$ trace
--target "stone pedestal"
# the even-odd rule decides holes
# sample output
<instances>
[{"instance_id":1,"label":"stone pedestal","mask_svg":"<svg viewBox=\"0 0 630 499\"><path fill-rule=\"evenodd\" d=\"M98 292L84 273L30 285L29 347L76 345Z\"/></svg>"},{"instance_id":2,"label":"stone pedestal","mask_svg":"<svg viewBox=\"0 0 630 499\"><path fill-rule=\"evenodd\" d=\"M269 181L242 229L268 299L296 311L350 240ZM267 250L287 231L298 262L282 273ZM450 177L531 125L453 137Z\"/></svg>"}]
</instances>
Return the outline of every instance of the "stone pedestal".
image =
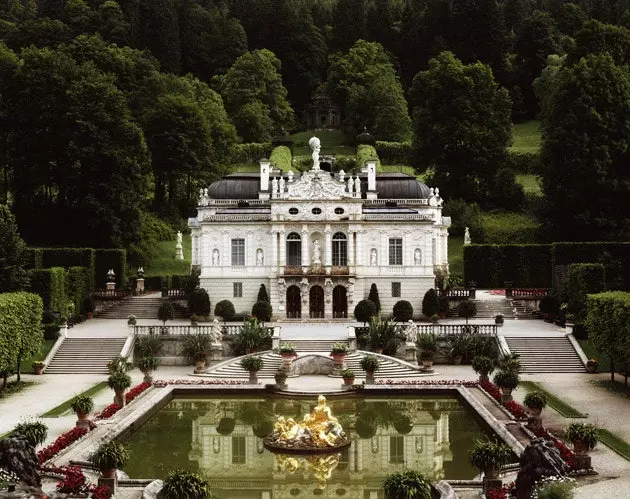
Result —
<instances>
[{"instance_id":1,"label":"stone pedestal","mask_svg":"<svg viewBox=\"0 0 630 499\"><path fill-rule=\"evenodd\" d=\"M175 259L180 260L184 260L183 250L182 245L183 244L179 243L177 244L176 245L176 250Z\"/></svg>"},{"instance_id":2,"label":"stone pedestal","mask_svg":"<svg viewBox=\"0 0 630 499\"><path fill-rule=\"evenodd\" d=\"M417 346L413 343L407 343L405 347L405 360L409 363L416 366L418 365L417 360Z\"/></svg>"},{"instance_id":3,"label":"stone pedestal","mask_svg":"<svg viewBox=\"0 0 630 499\"><path fill-rule=\"evenodd\" d=\"M102 485L108 488L112 494L113 495L115 495L117 491L117 477L115 472L113 478L109 478L99 477L98 480L98 486Z\"/></svg>"},{"instance_id":4,"label":"stone pedestal","mask_svg":"<svg viewBox=\"0 0 630 499\"><path fill-rule=\"evenodd\" d=\"M221 344L219 343L214 343L211 345L210 354L210 363L213 364L221 361L222 360L223 352L223 348Z\"/></svg>"},{"instance_id":5,"label":"stone pedestal","mask_svg":"<svg viewBox=\"0 0 630 499\"><path fill-rule=\"evenodd\" d=\"M115 282L109 282L107 283L106 284L106 288L109 292L110 291L115 289Z\"/></svg>"},{"instance_id":6,"label":"stone pedestal","mask_svg":"<svg viewBox=\"0 0 630 499\"><path fill-rule=\"evenodd\" d=\"M504 405L508 402L512 401L513 400L511 392L507 393L506 392L502 392L501 399L501 404Z\"/></svg>"},{"instance_id":7,"label":"stone pedestal","mask_svg":"<svg viewBox=\"0 0 630 499\"><path fill-rule=\"evenodd\" d=\"M366 379L365 384L374 384L375 382L374 373L370 372L366 372Z\"/></svg>"},{"instance_id":8,"label":"stone pedestal","mask_svg":"<svg viewBox=\"0 0 630 499\"><path fill-rule=\"evenodd\" d=\"M258 384L257 371L250 371L249 374L249 378L248 383L253 385L257 385Z\"/></svg>"},{"instance_id":9,"label":"stone pedestal","mask_svg":"<svg viewBox=\"0 0 630 499\"><path fill-rule=\"evenodd\" d=\"M496 490L500 489L503 485L502 480L497 478L496 479L492 478L488 478L484 477L483 480L483 490L484 494L488 494L486 493L491 490Z\"/></svg>"},{"instance_id":10,"label":"stone pedestal","mask_svg":"<svg viewBox=\"0 0 630 499\"><path fill-rule=\"evenodd\" d=\"M575 454L573 458L572 465L572 469L579 470L587 470L592 468L591 460L591 456L587 455L579 455Z\"/></svg>"},{"instance_id":11,"label":"stone pedestal","mask_svg":"<svg viewBox=\"0 0 630 499\"><path fill-rule=\"evenodd\" d=\"M63 338L67 338L68 331L68 327L66 323L65 323L61 325L60 326L59 335L63 337Z\"/></svg>"},{"instance_id":12,"label":"stone pedestal","mask_svg":"<svg viewBox=\"0 0 630 499\"><path fill-rule=\"evenodd\" d=\"M340 376L342 371L346 368L345 355L341 361L337 360L333 357L333 368L332 375L335 376Z\"/></svg>"},{"instance_id":13,"label":"stone pedestal","mask_svg":"<svg viewBox=\"0 0 630 499\"><path fill-rule=\"evenodd\" d=\"M528 417L527 428L531 431L535 433L538 430L542 428L542 420L540 416L538 414L538 416L530 414Z\"/></svg>"},{"instance_id":14,"label":"stone pedestal","mask_svg":"<svg viewBox=\"0 0 630 499\"><path fill-rule=\"evenodd\" d=\"M83 428L89 431L90 431L90 429L91 421L87 419L85 420L77 420L76 423L76 427L81 428Z\"/></svg>"},{"instance_id":15,"label":"stone pedestal","mask_svg":"<svg viewBox=\"0 0 630 499\"><path fill-rule=\"evenodd\" d=\"M144 278L138 278L136 281L136 292L140 294L144 292L144 282L145 282Z\"/></svg>"}]
</instances>

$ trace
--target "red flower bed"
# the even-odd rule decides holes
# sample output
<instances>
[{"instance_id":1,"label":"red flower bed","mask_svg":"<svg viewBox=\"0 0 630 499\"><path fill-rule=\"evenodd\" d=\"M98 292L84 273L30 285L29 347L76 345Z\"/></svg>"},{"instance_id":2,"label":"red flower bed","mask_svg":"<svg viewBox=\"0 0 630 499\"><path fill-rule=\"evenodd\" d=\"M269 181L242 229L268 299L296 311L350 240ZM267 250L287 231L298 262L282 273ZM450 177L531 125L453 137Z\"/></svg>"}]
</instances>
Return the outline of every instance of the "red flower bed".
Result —
<instances>
[{"instance_id":1,"label":"red flower bed","mask_svg":"<svg viewBox=\"0 0 630 499\"><path fill-rule=\"evenodd\" d=\"M79 466L66 466L58 469L65 475L62 481L58 483L56 487L58 492L69 494L79 494L86 491L87 485L87 479Z\"/></svg>"},{"instance_id":2,"label":"red flower bed","mask_svg":"<svg viewBox=\"0 0 630 499\"><path fill-rule=\"evenodd\" d=\"M147 382L143 382L138 385L130 389L125 395L125 400L127 404L131 402L135 399L141 394L153 385ZM108 406L105 409L95 416L95 419L101 420L102 419L107 419L111 417L121 409L123 408L120 404L113 403Z\"/></svg>"},{"instance_id":3,"label":"red flower bed","mask_svg":"<svg viewBox=\"0 0 630 499\"><path fill-rule=\"evenodd\" d=\"M113 404L108 405L105 409L95 416L95 419L99 420L103 419L107 419L109 418L119 411L122 407L121 405L113 403Z\"/></svg>"},{"instance_id":4,"label":"red flower bed","mask_svg":"<svg viewBox=\"0 0 630 499\"><path fill-rule=\"evenodd\" d=\"M508 499L511 497L511 493L515 485L513 481L512 483L503 485L500 489L496 489L490 490L486 493L486 499Z\"/></svg>"},{"instance_id":5,"label":"red flower bed","mask_svg":"<svg viewBox=\"0 0 630 499\"><path fill-rule=\"evenodd\" d=\"M41 464L47 461L55 455L86 434L88 429L76 427L71 430L59 436L54 443L37 452L38 462Z\"/></svg>"},{"instance_id":6,"label":"red flower bed","mask_svg":"<svg viewBox=\"0 0 630 499\"><path fill-rule=\"evenodd\" d=\"M516 419L527 419L527 413L524 407L513 400L510 401L503 405Z\"/></svg>"},{"instance_id":7,"label":"red flower bed","mask_svg":"<svg viewBox=\"0 0 630 499\"><path fill-rule=\"evenodd\" d=\"M374 385L381 385L424 386L438 385L441 386L458 386L473 387L478 386L478 381L460 380L416 380L394 379L388 379L386 380L377 380Z\"/></svg>"},{"instance_id":8,"label":"red flower bed","mask_svg":"<svg viewBox=\"0 0 630 499\"><path fill-rule=\"evenodd\" d=\"M504 404L505 409L509 411L516 419L524 419L528 416L524 406L512 400ZM502 396L501 391L496 385L489 381L484 380L478 384L493 398L498 402L501 403Z\"/></svg>"},{"instance_id":9,"label":"red flower bed","mask_svg":"<svg viewBox=\"0 0 630 499\"><path fill-rule=\"evenodd\" d=\"M567 446L565 443L558 439L550 433L544 428L540 428L533 433L538 437L542 437L551 441L558 450L559 450L561 457L569 467L572 467L574 454Z\"/></svg>"},{"instance_id":10,"label":"red flower bed","mask_svg":"<svg viewBox=\"0 0 630 499\"><path fill-rule=\"evenodd\" d=\"M501 401L501 392L498 387L488 380L484 380L479 383L482 389L483 389L496 400L500 403Z\"/></svg>"},{"instance_id":11,"label":"red flower bed","mask_svg":"<svg viewBox=\"0 0 630 499\"><path fill-rule=\"evenodd\" d=\"M169 385L183 385L192 386L215 385L244 385L249 383L243 380L212 379L208 380L194 380L178 379L176 380L158 380L153 383L154 386L159 387L165 387Z\"/></svg>"}]
</instances>

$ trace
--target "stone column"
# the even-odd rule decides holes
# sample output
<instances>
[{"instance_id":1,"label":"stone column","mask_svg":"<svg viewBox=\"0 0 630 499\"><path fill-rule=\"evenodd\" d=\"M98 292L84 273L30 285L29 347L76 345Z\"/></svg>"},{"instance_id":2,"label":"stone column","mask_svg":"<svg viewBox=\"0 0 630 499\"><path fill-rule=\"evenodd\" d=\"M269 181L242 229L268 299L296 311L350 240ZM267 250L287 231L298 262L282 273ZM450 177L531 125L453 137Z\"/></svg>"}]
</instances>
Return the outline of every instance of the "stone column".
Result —
<instances>
[{"instance_id":1,"label":"stone column","mask_svg":"<svg viewBox=\"0 0 630 499\"><path fill-rule=\"evenodd\" d=\"M354 260L355 252L355 236L356 232L353 230L348 230L348 244L347 248L348 260L348 266L351 267L355 265L355 258Z\"/></svg>"},{"instance_id":2,"label":"stone column","mask_svg":"<svg viewBox=\"0 0 630 499\"><path fill-rule=\"evenodd\" d=\"M324 258L324 263L326 267L330 267L332 264L332 231L330 225L326 223L325 232Z\"/></svg>"},{"instance_id":3,"label":"stone column","mask_svg":"<svg viewBox=\"0 0 630 499\"><path fill-rule=\"evenodd\" d=\"M277 265L282 268L286 265L286 238L284 229L278 232L279 236L279 249L280 259Z\"/></svg>"},{"instance_id":4,"label":"stone column","mask_svg":"<svg viewBox=\"0 0 630 499\"><path fill-rule=\"evenodd\" d=\"M271 230L271 238L272 242L271 247L271 260L269 264L272 268L273 272L276 272L278 264L278 232L275 230Z\"/></svg>"},{"instance_id":5,"label":"stone column","mask_svg":"<svg viewBox=\"0 0 630 499\"><path fill-rule=\"evenodd\" d=\"M357 229L356 236L356 260L355 265L358 266L362 265L362 261L364 261L364 257L363 253L362 242L361 231ZM369 260L369 256L368 254L368 258Z\"/></svg>"},{"instance_id":6,"label":"stone column","mask_svg":"<svg viewBox=\"0 0 630 499\"><path fill-rule=\"evenodd\" d=\"M302 263L302 267L307 267L310 265L309 244L308 236L309 236L307 224L302 226L301 238L302 236L301 245L301 249L302 253L301 257Z\"/></svg>"}]
</instances>

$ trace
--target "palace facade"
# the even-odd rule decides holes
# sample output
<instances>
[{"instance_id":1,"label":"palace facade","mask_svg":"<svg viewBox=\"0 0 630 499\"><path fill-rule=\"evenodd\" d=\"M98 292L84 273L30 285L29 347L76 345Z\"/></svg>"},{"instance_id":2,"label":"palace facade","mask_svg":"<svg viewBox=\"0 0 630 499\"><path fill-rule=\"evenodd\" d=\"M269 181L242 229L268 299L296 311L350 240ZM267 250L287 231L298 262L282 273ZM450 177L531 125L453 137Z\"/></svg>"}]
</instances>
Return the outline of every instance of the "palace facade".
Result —
<instances>
[{"instance_id":1,"label":"palace facade","mask_svg":"<svg viewBox=\"0 0 630 499\"><path fill-rule=\"evenodd\" d=\"M434 269L447 266L447 241L450 218L442 216L442 200L437 189L430 188L413 177L399 173L376 173L376 160L368 160L360 174L347 176L343 171L332 173L319 168L319 140L314 138L309 142L314 149L312 170L298 174L276 170L266 159L260 160L260 173L228 175L200 192L197 216L188 220L192 235L192 265L200 271L200 285L207 290L213 303L226 299L232 301L237 313L250 313L262 283L267 288L274 315L280 318L351 318L356 303L367 297L372 283L377 285L383 314L390 314L396 301L408 300L419 314L424 293L434 285Z\"/></svg>"}]
</instances>

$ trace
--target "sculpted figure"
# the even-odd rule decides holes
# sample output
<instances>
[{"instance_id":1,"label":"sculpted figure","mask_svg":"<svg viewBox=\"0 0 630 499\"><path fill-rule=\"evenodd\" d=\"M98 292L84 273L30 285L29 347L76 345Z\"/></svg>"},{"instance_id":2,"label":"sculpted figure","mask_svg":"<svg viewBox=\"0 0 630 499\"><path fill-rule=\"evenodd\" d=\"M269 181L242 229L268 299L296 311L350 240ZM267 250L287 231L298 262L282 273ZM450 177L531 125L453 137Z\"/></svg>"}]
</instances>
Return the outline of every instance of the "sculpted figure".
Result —
<instances>
[{"instance_id":1,"label":"sculpted figure","mask_svg":"<svg viewBox=\"0 0 630 499\"><path fill-rule=\"evenodd\" d=\"M313 166L313 170L319 170L319 155L321 147L320 140L316 137L312 137L309 141L309 145L313 152L312 151Z\"/></svg>"},{"instance_id":2,"label":"sculpted figure","mask_svg":"<svg viewBox=\"0 0 630 499\"><path fill-rule=\"evenodd\" d=\"M219 263L219 253L218 249L215 248L213 251L212 256L212 264L213 266L217 266Z\"/></svg>"},{"instance_id":3,"label":"sculpted figure","mask_svg":"<svg viewBox=\"0 0 630 499\"><path fill-rule=\"evenodd\" d=\"M318 240L315 240L313 244L312 261L313 264L321 264L321 249L320 244Z\"/></svg>"},{"instance_id":4,"label":"sculpted figure","mask_svg":"<svg viewBox=\"0 0 630 499\"><path fill-rule=\"evenodd\" d=\"M256 253L256 265L258 266L262 266L264 262L264 255L263 250L259 248Z\"/></svg>"},{"instance_id":5,"label":"sculpted figure","mask_svg":"<svg viewBox=\"0 0 630 499\"><path fill-rule=\"evenodd\" d=\"M418 248L416 248L414 252L414 264L416 265L420 265L421 263L421 250Z\"/></svg>"},{"instance_id":6,"label":"sculpted figure","mask_svg":"<svg viewBox=\"0 0 630 499\"><path fill-rule=\"evenodd\" d=\"M469 227L466 227L465 230L464 241L464 245L468 245L471 244L471 238L469 230Z\"/></svg>"},{"instance_id":7,"label":"sculpted figure","mask_svg":"<svg viewBox=\"0 0 630 499\"><path fill-rule=\"evenodd\" d=\"M182 243L182 235L181 231L178 231L177 234L176 245L181 247Z\"/></svg>"},{"instance_id":8,"label":"sculpted figure","mask_svg":"<svg viewBox=\"0 0 630 499\"><path fill-rule=\"evenodd\" d=\"M373 248L370 253L370 265L372 266L376 266L377 264L377 254L376 249Z\"/></svg>"}]
</instances>

